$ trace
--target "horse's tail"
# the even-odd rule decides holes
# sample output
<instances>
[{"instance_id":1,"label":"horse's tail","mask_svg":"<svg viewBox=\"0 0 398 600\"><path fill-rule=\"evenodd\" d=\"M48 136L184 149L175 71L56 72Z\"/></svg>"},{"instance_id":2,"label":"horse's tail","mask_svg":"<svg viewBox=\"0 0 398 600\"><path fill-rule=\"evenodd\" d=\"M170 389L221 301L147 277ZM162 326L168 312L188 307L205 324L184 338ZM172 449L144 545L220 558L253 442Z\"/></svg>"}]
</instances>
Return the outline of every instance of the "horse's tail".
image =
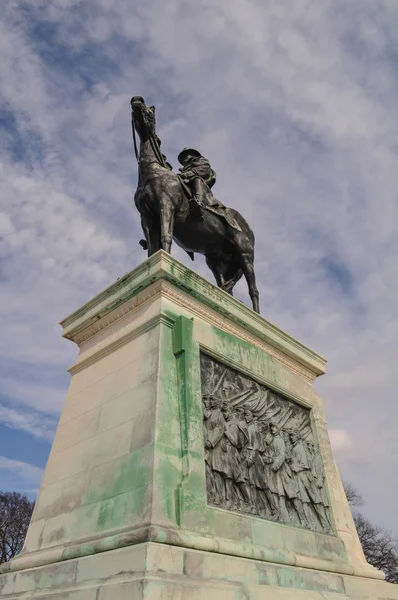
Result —
<instances>
[{"instance_id":1,"label":"horse's tail","mask_svg":"<svg viewBox=\"0 0 398 600\"><path fill-rule=\"evenodd\" d=\"M250 241L253 246L254 246L254 242L255 240L253 231L244 217L235 209L229 209L233 214L234 218L239 226L240 230L244 233L248 241Z\"/></svg>"}]
</instances>

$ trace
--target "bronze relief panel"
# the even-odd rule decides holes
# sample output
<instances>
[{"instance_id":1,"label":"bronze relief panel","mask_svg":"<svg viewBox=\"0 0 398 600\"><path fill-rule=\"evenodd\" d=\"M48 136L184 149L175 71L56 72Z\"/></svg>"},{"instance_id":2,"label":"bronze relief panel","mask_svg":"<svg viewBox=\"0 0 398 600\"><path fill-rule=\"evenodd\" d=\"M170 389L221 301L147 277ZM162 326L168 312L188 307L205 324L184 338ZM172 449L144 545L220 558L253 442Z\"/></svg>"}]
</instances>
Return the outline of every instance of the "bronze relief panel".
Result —
<instances>
[{"instance_id":1,"label":"bronze relief panel","mask_svg":"<svg viewBox=\"0 0 398 600\"><path fill-rule=\"evenodd\" d=\"M325 486L325 471L319 448L313 436L310 418L310 410L203 353L201 357L201 378L204 430L206 480L208 504L218 507L312 530L326 533L331 531L329 504Z\"/></svg>"}]
</instances>

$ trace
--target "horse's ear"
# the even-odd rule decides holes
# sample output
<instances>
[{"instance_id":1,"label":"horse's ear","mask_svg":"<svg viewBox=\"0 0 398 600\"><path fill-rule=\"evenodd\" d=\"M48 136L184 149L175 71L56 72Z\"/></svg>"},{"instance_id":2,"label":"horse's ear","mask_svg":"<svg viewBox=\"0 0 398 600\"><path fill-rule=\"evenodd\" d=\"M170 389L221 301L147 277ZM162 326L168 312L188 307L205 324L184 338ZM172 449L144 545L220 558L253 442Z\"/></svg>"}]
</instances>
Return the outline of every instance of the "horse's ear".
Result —
<instances>
[{"instance_id":1,"label":"horse's ear","mask_svg":"<svg viewBox=\"0 0 398 600\"><path fill-rule=\"evenodd\" d=\"M152 110L153 113L155 113L155 109L156 110L154 105L148 107Z\"/></svg>"}]
</instances>

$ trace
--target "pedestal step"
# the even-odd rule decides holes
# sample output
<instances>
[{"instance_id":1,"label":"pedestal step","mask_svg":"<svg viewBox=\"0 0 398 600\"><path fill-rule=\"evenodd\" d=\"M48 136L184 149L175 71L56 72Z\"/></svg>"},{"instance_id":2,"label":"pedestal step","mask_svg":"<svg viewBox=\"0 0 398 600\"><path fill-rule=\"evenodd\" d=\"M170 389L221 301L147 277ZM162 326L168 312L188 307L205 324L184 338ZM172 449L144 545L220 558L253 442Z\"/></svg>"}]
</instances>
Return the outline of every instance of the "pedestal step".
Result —
<instances>
[{"instance_id":1,"label":"pedestal step","mask_svg":"<svg viewBox=\"0 0 398 600\"><path fill-rule=\"evenodd\" d=\"M398 587L381 581L286 566L154 543L145 543L113 551L0 576L1 597L5 600L143 600L369 600L398 600Z\"/></svg>"}]
</instances>

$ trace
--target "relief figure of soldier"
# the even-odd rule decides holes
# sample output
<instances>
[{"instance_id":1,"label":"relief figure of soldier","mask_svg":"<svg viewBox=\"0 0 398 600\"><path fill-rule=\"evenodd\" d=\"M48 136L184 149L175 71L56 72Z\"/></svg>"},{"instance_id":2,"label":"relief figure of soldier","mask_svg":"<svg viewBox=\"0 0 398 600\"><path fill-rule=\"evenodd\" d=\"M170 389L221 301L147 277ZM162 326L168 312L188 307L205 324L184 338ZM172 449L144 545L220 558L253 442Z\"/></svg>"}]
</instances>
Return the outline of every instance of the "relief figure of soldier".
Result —
<instances>
[{"instance_id":1,"label":"relief figure of soldier","mask_svg":"<svg viewBox=\"0 0 398 600\"><path fill-rule=\"evenodd\" d=\"M204 452L208 498L209 503L224 508L325 533L331 530L328 499L325 483L325 470L319 447L313 440L309 410L278 394L204 355L201 359L205 376L202 381L202 385L217 391L203 396L203 413L205 448Z\"/></svg>"}]
</instances>

